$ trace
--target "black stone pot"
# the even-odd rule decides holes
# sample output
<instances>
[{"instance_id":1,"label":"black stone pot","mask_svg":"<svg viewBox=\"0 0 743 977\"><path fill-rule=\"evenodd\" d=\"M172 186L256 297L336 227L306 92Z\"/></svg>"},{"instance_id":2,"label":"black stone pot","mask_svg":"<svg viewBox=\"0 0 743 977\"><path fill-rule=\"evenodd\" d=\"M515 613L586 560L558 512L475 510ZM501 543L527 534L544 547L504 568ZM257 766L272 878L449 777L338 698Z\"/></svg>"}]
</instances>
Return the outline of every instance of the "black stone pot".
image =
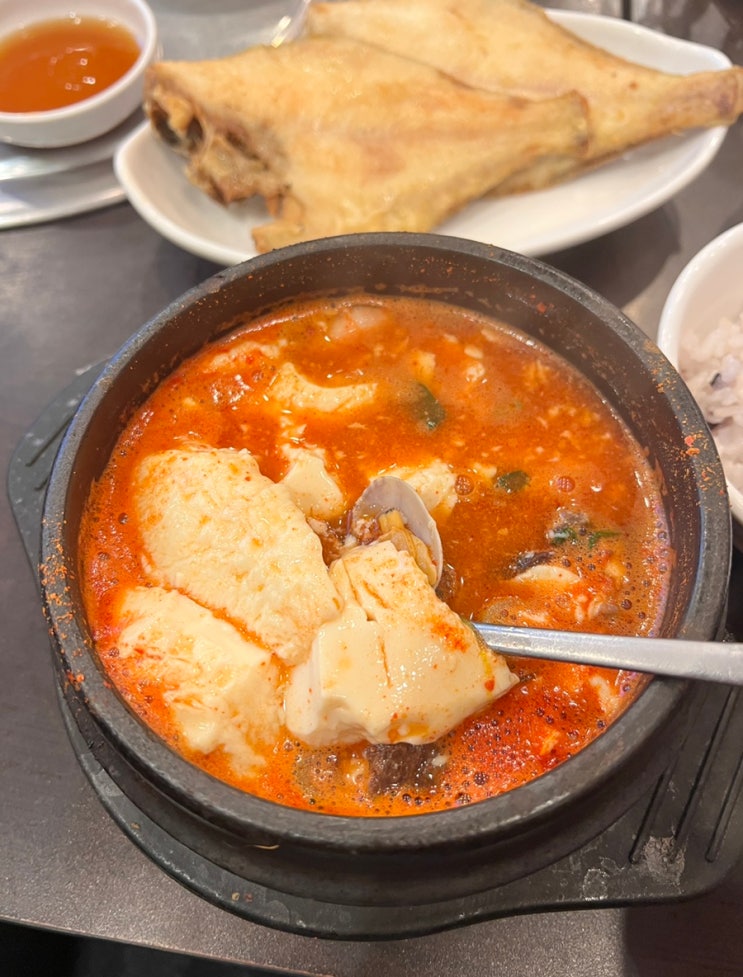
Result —
<instances>
[{"instance_id":1,"label":"black stone pot","mask_svg":"<svg viewBox=\"0 0 743 977\"><path fill-rule=\"evenodd\" d=\"M686 720L691 684L666 678L654 678L622 717L579 755L529 784L497 798L450 811L387 819L360 819L301 812L249 796L214 779L184 761L143 726L107 681L92 646L79 594L77 540L82 507L90 485L101 474L117 437L134 409L179 362L247 316L263 313L300 297L362 291L383 295L413 294L452 303L500 318L547 344L581 370L625 420L661 476L676 557L663 634L698 639L719 638L725 616L731 549L730 518L722 469L701 414L678 375L650 341L623 314L587 288L541 262L492 247L433 235L373 234L322 240L271 253L219 273L178 300L138 332L106 367L72 420L54 467L45 504L42 546L42 588L62 695L96 761L135 806L199 858L271 891L340 907L375 907L391 918L390 908L420 909L419 931L426 931L426 906L494 889L548 865L576 849L617 819L657 778L680 741Z\"/></svg>"}]
</instances>

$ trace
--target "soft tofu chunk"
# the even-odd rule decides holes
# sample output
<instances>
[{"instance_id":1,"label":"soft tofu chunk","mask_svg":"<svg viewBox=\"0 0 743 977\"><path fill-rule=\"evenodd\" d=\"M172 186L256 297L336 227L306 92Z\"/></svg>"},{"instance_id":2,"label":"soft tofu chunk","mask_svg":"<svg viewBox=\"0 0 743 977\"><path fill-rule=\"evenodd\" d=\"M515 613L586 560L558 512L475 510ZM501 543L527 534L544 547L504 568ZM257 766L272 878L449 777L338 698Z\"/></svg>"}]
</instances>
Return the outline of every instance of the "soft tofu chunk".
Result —
<instances>
[{"instance_id":1,"label":"soft tofu chunk","mask_svg":"<svg viewBox=\"0 0 743 977\"><path fill-rule=\"evenodd\" d=\"M281 715L280 706L278 667L269 653L241 635L236 628L180 593L155 587L135 587L124 593L121 609L123 627L116 641L119 659L127 659L127 667L141 683L153 683L164 689L163 698L169 709L176 733L189 749L206 754L220 748L228 755L237 770L246 770L260 762L253 749L256 744L269 743L277 734Z\"/></svg>"},{"instance_id":2,"label":"soft tofu chunk","mask_svg":"<svg viewBox=\"0 0 743 977\"><path fill-rule=\"evenodd\" d=\"M204 360L204 370L234 372L247 367L255 369L277 360L281 355L287 340L280 339L273 343L260 343L249 335L236 341L220 347Z\"/></svg>"},{"instance_id":3,"label":"soft tofu chunk","mask_svg":"<svg viewBox=\"0 0 743 977\"><path fill-rule=\"evenodd\" d=\"M428 386L434 381L436 370L436 355L432 352L418 349L414 349L409 352L408 359L409 365L412 373L418 382Z\"/></svg>"},{"instance_id":4,"label":"soft tofu chunk","mask_svg":"<svg viewBox=\"0 0 743 977\"><path fill-rule=\"evenodd\" d=\"M292 363L287 362L281 366L269 388L270 396L282 406L298 411L309 410L327 413L350 410L370 404L376 396L377 387L376 383L363 383L332 386L320 386L310 381L298 372Z\"/></svg>"},{"instance_id":5,"label":"soft tofu chunk","mask_svg":"<svg viewBox=\"0 0 743 977\"><path fill-rule=\"evenodd\" d=\"M307 517L324 520L331 520L341 515L347 506L344 494L328 472L321 449L313 450L286 445L282 453L291 460L291 465L281 482L289 491L294 502Z\"/></svg>"},{"instance_id":6,"label":"soft tofu chunk","mask_svg":"<svg viewBox=\"0 0 743 977\"><path fill-rule=\"evenodd\" d=\"M308 660L292 672L285 699L286 720L289 730L313 746L367 739L375 743L409 742L415 744L432 742L509 689L517 680L501 657L484 648L474 633L436 594L409 553L397 550L389 541L354 548L333 564L329 573L346 603L342 616L320 628Z\"/></svg>"},{"instance_id":7,"label":"soft tofu chunk","mask_svg":"<svg viewBox=\"0 0 743 977\"><path fill-rule=\"evenodd\" d=\"M250 452L227 449L195 449L168 450L143 459L137 471L135 489L136 513L146 554L148 576L157 585L178 590L247 629L259 643L292 665L307 657L316 628L339 614L342 603L324 565L321 543L286 488L263 476Z\"/></svg>"},{"instance_id":8,"label":"soft tofu chunk","mask_svg":"<svg viewBox=\"0 0 743 977\"><path fill-rule=\"evenodd\" d=\"M429 512L438 511L441 516L448 515L457 503L456 482L457 475L445 462L439 459L435 459L423 467L395 467L384 473L393 475L407 482L420 496Z\"/></svg>"},{"instance_id":9,"label":"soft tofu chunk","mask_svg":"<svg viewBox=\"0 0 743 977\"><path fill-rule=\"evenodd\" d=\"M294 668L286 691L284 703L287 727L289 731L311 745L319 746L366 740L373 742L388 742L391 709L389 681L385 666L381 632L376 622L371 622L358 604L348 603L340 617L320 628L313 644L313 650L308 660Z\"/></svg>"}]
</instances>

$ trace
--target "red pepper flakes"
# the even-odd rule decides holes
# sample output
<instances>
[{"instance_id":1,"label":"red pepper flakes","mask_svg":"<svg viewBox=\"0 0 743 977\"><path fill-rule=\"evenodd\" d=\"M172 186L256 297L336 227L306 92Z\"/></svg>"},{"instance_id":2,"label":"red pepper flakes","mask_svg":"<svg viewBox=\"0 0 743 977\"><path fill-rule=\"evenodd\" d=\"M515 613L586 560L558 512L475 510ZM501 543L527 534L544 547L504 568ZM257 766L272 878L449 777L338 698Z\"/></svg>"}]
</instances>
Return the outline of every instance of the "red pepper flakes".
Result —
<instances>
[{"instance_id":1,"label":"red pepper flakes","mask_svg":"<svg viewBox=\"0 0 743 977\"><path fill-rule=\"evenodd\" d=\"M687 446L686 454L691 457L699 454L700 453L698 448L694 447L694 443L698 435L689 435L685 437L684 442Z\"/></svg>"}]
</instances>

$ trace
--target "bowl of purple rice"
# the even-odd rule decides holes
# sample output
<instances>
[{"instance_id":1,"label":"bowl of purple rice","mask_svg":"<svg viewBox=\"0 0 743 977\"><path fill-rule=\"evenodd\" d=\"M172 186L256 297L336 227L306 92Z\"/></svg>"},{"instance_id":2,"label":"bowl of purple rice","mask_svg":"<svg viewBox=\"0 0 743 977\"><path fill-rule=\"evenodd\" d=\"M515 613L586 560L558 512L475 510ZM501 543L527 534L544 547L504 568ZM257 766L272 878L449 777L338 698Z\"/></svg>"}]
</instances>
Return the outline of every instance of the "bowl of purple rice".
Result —
<instances>
[{"instance_id":1,"label":"bowl of purple rice","mask_svg":"<svg viewBox=\"0 0 743 977\"><path fill-rule=\"evenodd\" d=\"M735 546L743 551L743 222L726 230L701 249L682 270L671 289L661 314L658 333L658 345L681 375L701 410L712 434L725 472L732 514Z\"/></svg>"}]
</instances>

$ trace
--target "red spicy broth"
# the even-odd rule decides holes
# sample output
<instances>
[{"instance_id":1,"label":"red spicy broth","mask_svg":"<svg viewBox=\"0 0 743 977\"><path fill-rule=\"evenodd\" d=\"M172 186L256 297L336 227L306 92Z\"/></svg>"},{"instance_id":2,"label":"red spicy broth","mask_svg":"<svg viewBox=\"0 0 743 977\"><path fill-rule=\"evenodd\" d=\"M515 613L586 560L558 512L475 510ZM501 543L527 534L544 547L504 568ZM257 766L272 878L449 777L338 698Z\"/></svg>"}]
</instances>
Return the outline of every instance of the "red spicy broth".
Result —
<instances>
[{"instance_id":1,"label":"red spicy broth","mask_svg":"<svg viewBox=\"0 0 743 977\"><path fill-rule=\"evenodd\" d=\"M576 755L623 711L645 682L634 673L514 658L508 662L520 680L510 691L431 745L355 743L312 749L282 728L256 765L240 769L221 747L205 752L189 749L168 707L167 683L148 681L117 650L119 596L128 587L149 584L148 568L131 496L135 467L150 454L187 443L250 450L264 475L277 482L287 474L286 442L299 440L322 452L327 471L344 495L344 514L333 520L311 519L329 563L337 554L352 504L373 476L406 467L445 471L448 489L432 512L442 535L446 565L438 595L464 618L507 624L644 635L656 633L664 609L671 559L659 486L642 452L616 414L571 366L535 341L491 319L434 301L359 297L309 301L245 324L188 360L163 381L129 423L87 503L81 534L81 568L86 608L101 661L125 701L164 740L204 770L241 789L285 805L336 814L378 816L429 812L478 801L518 787ZM330 412L274 402L270 393L277 374L287 362L310 383L325 389L375 383L375 399L350 410ZM279 666L277 682L286 680L286 665Z\"/></svg>"}]
</instances>

